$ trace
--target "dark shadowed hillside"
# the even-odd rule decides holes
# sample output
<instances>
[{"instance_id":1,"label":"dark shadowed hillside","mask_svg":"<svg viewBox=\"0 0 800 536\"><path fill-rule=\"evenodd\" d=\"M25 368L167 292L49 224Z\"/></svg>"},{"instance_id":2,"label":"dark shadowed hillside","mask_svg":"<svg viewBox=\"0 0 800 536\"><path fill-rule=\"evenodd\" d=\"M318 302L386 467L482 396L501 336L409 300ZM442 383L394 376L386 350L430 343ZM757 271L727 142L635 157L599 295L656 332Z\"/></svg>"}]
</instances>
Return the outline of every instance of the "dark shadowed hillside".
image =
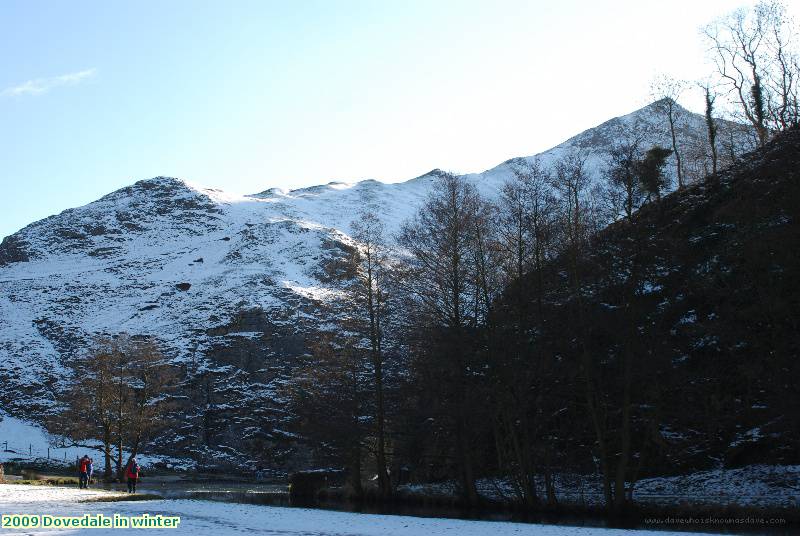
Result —
<instances>
[{"instance_id":1,"label":"dark shadowed hillside","mask_svg":"<svg viewBox=\"0 0 800 536\"><path fill-rule=\"evenodd\" d=\"M438 171L402 183L390 184L369 180L351 184L333 183L292 191L271 190L250 196L236 195L167 177L148 179L111 193L86 206L73 208L30 225L0 242L0 380L6 388L0 394L0 406L9 413L42 421L62 411L66 389L73 383L75 363L89 351L95 336L125 334L158 339L160 348L182 372L181 409L167 439L168 451L212 463L250 467L259 463L272 466L292 436L287 434L282 389L294 377L298 359L308 357L318 332L338 332L341 328L333 323L342 311L342 291L352 277L345 268L353 258L352 226L368 199L377 204L389 239L434 190ZM601 182L605 155L624 132L635 132L650 144L669 144L669 136L658 101L626 116L611 119L537 156L513 159L485 172L463 176L465 181L475 185L487 199L495 199L518 168L538 160L547 170L565 155L585 151L593 181ZM682 110L679 127L686 146L703 142L704 117ZM152 446L163 449L165 437Z\"/></svg>"},{"instance_id":2,"label":"dark shadowed hillside","mask_svg":"<svg viewBox=\"0 0 800 536\"><path fill-rule=\"evenodd\" d=\"M613 224L591 240L581 255L562 254L549 268L543 280L544 296L540 314L533 299L526 314L530 347L542 375L535 430L556 460L553 465L570 468L582 463L600 470L604 463L613 477L621 463L629 481L649 475L720 466L732 467L757 463L800 463L800 417L797 412L800 341L797 318L800 309L800 133L797 129L780 135L762 149L744 156L738 163L714 177L646 205L630 219ZM539 283L532 276L508 294L504 328L513 332L512 303L518 292L531 292Z\"/></svg>"}]
</instances>

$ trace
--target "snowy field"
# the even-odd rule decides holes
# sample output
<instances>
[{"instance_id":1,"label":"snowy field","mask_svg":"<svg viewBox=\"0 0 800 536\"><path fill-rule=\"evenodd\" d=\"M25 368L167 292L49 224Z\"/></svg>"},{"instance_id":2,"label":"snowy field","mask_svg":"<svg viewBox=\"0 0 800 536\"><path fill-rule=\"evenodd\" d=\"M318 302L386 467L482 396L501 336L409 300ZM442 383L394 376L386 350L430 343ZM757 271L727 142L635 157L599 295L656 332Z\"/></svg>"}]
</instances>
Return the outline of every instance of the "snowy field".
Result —
<instances>
[{"instance_id":1,"label":"snowy field","mask_svg":"<svg viewBox=\"0 0 800 536\"><path fill-rule=\"evenodd\" d=\"M32 423L6 415L0 412L0 463L14 459L35 462L41 462L49 460L53 463L74 463L76 459L86 454L99 459L99 453L91 449L73 446L64 446L60 438L49 434L41 427Z\"/></svg>"},{"instance_id":2,"label":"snowy field","mask_svg":"<svg viewBox=\"0 0 800 536\"><path fill-rule=\"evenodd\" d=\"M0 485L0 514L45 514L75 516L102 514L109 517L118 514L125 516L136 516L146 513L153 515L180 516L180 525L169 534L191 534L195 536L229 535L246 533L272 535L335 536L376 536L380 535L417 536L427 535L478 536L534 535L541 536L620 536L632 532L627 530L524 524L517 523L360 514L322 510L246 505L192 500L166 500L135 502L81 502L101 496L114 494L109 492L52 487L13 485ZM7 534L77 534L83 532L92 535L119 534L121 529L79 529L59 530L51 529L21 530L5 529ZM660 531L637 531L637 536L659 535L664 536L675 533Z\"/></svg>"},{"instance_id":3,"label":"snowy field","mask_svg":"<svg viewBox=\"0 0 800 536\"><path fill-rule=\"evenodd\" d=\"M47 462L68 465L74 464L76 459L86 454L90 455L95 461L95 471L100 465L102 456L100 450L84 447L73 446L59 437L50 434L43 428L37 424L13 417L0 411L0 463L12 460L41 463ZM150 456L146 455L137 456L139 463L145 467L155 463L160 463L174 467L178 469L185 468L192 464L185 460L169 458L158 456Z\"/></svg>"}]
</instances>

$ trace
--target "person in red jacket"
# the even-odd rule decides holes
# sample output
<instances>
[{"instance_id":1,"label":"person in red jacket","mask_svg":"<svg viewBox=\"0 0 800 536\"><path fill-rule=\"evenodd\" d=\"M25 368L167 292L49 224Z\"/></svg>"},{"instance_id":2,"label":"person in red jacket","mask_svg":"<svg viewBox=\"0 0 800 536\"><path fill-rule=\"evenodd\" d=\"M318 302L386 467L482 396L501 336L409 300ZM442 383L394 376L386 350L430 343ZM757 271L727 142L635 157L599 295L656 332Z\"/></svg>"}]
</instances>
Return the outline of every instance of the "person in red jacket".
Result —
<instances>
[{"instance_id":1,"label":"person in red jacket","mask_svg":"<svg viewBox=\"0 0 800 536\"><path fill-rule=\"evenodd\" d=\"M83 489L88 488L89 476L90 467L92 462L88 455L84 455L78 462L79 482L79 488Z\"/></svg>"},{"instance_id":2,"label":"person in red jacket","mask_svg":"<svg viewBox=\"0 0 800 536\"><path fill-rule=\"evenodd\" d=\"M137 462L135 458L131 458L130 462L128 464L126 472L127 483L128 493L136 493L136 485L139 478L140 467Z\"/></svg>"}]
</instances>

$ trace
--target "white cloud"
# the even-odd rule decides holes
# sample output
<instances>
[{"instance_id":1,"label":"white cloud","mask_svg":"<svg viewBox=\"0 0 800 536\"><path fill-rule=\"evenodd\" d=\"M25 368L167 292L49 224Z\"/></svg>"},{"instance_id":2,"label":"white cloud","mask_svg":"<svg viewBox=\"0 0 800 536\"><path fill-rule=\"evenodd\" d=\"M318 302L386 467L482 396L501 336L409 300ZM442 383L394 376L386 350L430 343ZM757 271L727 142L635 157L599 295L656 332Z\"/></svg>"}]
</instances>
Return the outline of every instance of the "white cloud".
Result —
<instances>
[{"instance_id":1,"label":"white cloud","mask_svg":"<svg viewBox=\"0 0 800 536\"><path fill-rule=\"evenodd\" d=\"M0 92L0 96L6 97L7 96L41 95L56 87L78 84L85 80L94 76L98 70L94 68L47 78L42 78L29 80L17 85L6 88Z\"/></svg>"}]
</instances>

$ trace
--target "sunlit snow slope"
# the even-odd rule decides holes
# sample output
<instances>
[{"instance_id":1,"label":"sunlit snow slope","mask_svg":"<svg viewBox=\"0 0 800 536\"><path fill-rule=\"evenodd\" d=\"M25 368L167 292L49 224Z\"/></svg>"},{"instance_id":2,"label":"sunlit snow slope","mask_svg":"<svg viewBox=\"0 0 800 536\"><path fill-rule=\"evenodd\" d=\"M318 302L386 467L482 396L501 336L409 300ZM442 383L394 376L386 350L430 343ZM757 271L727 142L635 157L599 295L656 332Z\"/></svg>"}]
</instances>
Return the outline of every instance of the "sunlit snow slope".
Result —
<instances>
[{"instance_id":1,"label":"sunlit snow slope","mask_svg":"<svg viewBox=\"0 0 800 536\"><path fill-rule=\"evenodd\" d=\"M423 203L438 174L436 170L407 182L391 184L370 180L354 183L335 183L286 192L274 189L250 196L232 195L173 178L159 177L135 183L85 206L68 210L35 223L6 238L0 246L0 401L13 414L37 417L53 410L56 393L70 380L69 361L84 350L93 336L100 333L150 334L158 338L167 352L191 374L206 381L203 394L189 395L198 414L212 406L223 423L235 410L247 412L247 419L236 422L248 431L269 429L264 423L273 418L269 405L279 406L279 386L291 372L291 361L306 352L308 335L326 327L342 285L350 277L346 266L353 253L350 224L367 198L378 205L390 236ZM518 164L538 158L546 168L564 155L579 149L589 155L588 168L597 179L608 149L623 136L641 132L646 144L670 145L664 118L652 105L595 127L538 156L512 159L486 172L466 175L487 197L494 197ZM704 136L703 117L685 112L680 124L681 139L687 144ZM201 442L189 414L186 428L175 432L174 443L184 446ZM207 445L251 437L222 423ZM276 432L260 439L274 441Z\"/></svg>"}]
</instances>

